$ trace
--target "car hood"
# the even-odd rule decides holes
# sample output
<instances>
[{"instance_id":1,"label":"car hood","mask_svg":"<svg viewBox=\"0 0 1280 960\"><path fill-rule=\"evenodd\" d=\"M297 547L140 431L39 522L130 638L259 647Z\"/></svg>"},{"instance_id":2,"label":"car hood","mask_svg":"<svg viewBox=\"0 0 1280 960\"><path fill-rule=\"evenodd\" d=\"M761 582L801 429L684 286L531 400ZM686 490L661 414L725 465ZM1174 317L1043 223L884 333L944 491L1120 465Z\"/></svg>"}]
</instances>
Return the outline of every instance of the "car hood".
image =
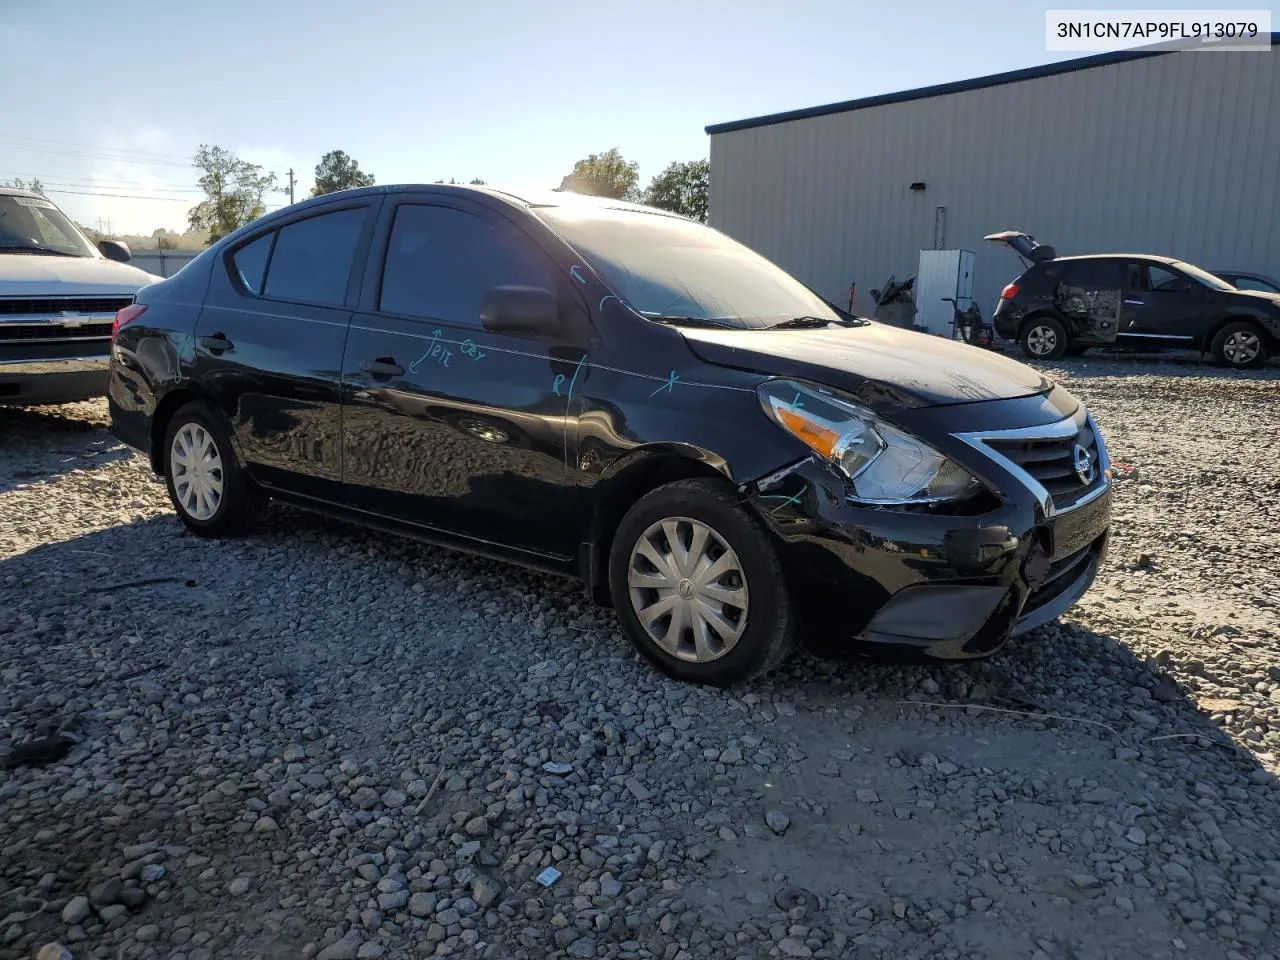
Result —
<instances>
[{"instance_id":1,"label":"car hood","mask_svg":"<svg viewBox=\"0 0 1280 960\"><path fill-rule=\"evenodd\" d=\"M104 259L25 254L0 254L0 297L108 296L134 294L139 288L161 279L144 271L126 264Z\"/></svg>"},{"instance_id":2,"label":"car hood","mask_svg":"<svg viewBox=\"0 0 1280 960\"><path fill-rule=\"evenodd\" d=\"M1270 293L1264 291L1233 289L1230 295L1249 298L1249 302L1261 304L1280 305L1280 294Z\"/></svg>"},{"instance_id":3,"label":"car hood","mask_svg":"<svg viewBox=\"0 0 1280 960\"><path fill-rule=\"evenodd\" d=\"M875 322L858 327L833 326L819 329L743 330L680 327L680 331L695 354L708 363L822 383L846 392L873 409L913 408L1015 398L1047 393L1053 383L1034 369L989 350Z\"/></svg>"}]
</instances>

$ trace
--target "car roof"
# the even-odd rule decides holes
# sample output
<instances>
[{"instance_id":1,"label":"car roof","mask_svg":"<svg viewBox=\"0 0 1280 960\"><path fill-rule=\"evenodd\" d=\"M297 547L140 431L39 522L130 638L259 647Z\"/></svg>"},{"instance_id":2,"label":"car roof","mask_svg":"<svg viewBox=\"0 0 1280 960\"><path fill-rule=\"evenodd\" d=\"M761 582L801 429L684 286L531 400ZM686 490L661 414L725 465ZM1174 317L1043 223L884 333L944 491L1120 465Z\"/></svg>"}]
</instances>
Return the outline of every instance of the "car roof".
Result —
<instances>
[{"instance_id":1,"label":"car roof","mask_svg":"<svg viewBox=\"0 0 1280 960\"><path fill-rule=\"evenodd\" d=\"M1108 259L1119 259L1134 260L1167 264L1175 264L1181 262L1176 258L1157 255L1129 253L1101 253L1082 255L1062 256L1046 262L1051 263Z\"/></svg>"},{"instance_id":2,"label":"car roof","mask_svg":"<svg viewBox=\"0 0 1280 960\"><path fill-rule=\"evenodd\" d=\"M17 196L44 199L49 199L38 193L23 189L0 185L0 195L9 196Z\"/></svg>"},{"instance_id":3,"label":"car roof","mask_svg":"<svg viewBox=\"0 0 1280 960\"><path fill-rule=\"evenodd\" d=\"M377 185L340 191L305 200L275 213L330 201L368 195L423 191L441 192L487 196L514 205L530 209L542 207L566 207L651 213L686 219L672 212L624 200L580 194L572 191L542 188L510 188L486 185L426 183L398 183Z\"/></svg>"}]
</instances>

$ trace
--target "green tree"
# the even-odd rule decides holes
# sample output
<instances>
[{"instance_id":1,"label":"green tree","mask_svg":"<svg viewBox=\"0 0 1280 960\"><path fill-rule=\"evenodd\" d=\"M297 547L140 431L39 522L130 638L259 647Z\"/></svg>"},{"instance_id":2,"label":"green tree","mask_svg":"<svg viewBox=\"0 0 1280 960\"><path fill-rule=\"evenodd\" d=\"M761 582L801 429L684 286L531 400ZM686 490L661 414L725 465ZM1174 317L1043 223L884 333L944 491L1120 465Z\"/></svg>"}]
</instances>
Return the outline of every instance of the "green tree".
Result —
<instances>
[{"instance_id":1,"label":"green tree","mask_svg":"<svg viewBox=\"0 0 1280 960\"><path fill-rule=\"evenodd\" d=\"M357 162L343 151L335 150L325 154L315 168L314 175L315 183L312 189L312 196L319 196L345 189L372 186L375 182L374 175L360 170Z\"/></svg>"},{"instance_id":2,"label":"green tree","mask_svg":"<svg viewBox=\"0 0 1280 960\"><path fill-rule=\"evenodd\" d=\"M9 185L15 189L26 190L37 194L44 195L43 185L39 179L35 178L25 182L22 178L14 177Z\"/></svg>"},{"instance_id":3,"label":"green tree","mask_svg":"<svg viewBox=\"0 0 1280 960\"><path fill-rule=\"evenodd\" d=\"M673 162L652 180L643 195L643 203L686 216L700 222L706 222L708 213L710 165L708 159L688 162Z\"/></svg>"},{"instance_id":4,"label":"green tree","mask_svg":"<svg viewBox=\"0 0 1280 960\"><path fill-rule=\"evenodd\" d=\"M599 154L594 154L576 162L571 173L563 178L559 189L588 195L618 199L633 199L637 196L638 164L626 161L616 147Z\"/></svg>"},{"instance_id":5,"label":"green tree","mask_svg":"<svg viewBox=\"0 0 1280 960\"><path fill-rule=\"evenodd\" d=\"M202 174L198 182L207 197L189 211L188 218L191 229L208 232L207 245L265 214L264 195L276 185L276 174L265 173L260 165L241 160L229 151L217 146L201 145L192 163Z\"/></svg>"}]
</instances>

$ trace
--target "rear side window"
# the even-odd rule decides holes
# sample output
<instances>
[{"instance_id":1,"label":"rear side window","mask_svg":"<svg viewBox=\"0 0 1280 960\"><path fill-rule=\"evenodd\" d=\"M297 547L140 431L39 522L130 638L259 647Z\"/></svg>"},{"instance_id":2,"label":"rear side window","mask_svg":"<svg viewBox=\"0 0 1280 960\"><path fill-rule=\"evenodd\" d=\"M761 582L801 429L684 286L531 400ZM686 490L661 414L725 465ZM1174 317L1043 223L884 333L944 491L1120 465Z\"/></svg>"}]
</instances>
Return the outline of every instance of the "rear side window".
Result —
<instances>
[{"instance_id":1,"label":"rear side window","mask_svg":"<svg viewBox=\"0 0 1280 960\"><path fill-rule=\"evenodd\" d=\"M539 286L554 291L554 281L544 254L513 227L501 226L466 212L439 206L407 204L398 207L391 232L382 279L379 309L386 312L479 328L484 295L494 286L505 285Z\"/></svg>"},{"instance_id":2,"label":"rear side window","mask_svg":"<svg viewBox=\"0 0 1280 960\"><path fill-rule=\"evenodd\" d=\"M252 293L258 294L262 293L262 282L264 278L268 259L275 233L273 232L260 237L237 250L233 255L233 262L239 278L243 286Z\"/></svg>"},{"instance_id":3,"label":"rear side window","mask_svg":"<svg viewBox=\"0 0 1280 960\"><path fill-rule=\"evenodd\" d=\"M280 229L267 268L264 295L273 298L337 306L344 302L355 254L366 216L366 208L355 208L321 215L293 223Z\"/></svg>"}]
</instances>

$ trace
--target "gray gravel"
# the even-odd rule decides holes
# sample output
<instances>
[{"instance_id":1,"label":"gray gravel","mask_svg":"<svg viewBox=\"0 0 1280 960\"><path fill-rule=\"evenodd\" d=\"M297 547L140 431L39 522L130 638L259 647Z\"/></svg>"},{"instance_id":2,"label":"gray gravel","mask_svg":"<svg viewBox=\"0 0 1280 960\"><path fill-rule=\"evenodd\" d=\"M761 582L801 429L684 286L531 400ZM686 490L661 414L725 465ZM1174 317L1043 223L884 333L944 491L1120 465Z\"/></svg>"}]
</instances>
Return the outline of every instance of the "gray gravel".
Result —
<instances>
[{"instance_id":1,"label":"gray gravel","mask_svg":"<svg viewBox=\"0 0 1280 960\"><path fill-rule=\"evenodd\" d=\"M60 763L0 772L0 957L349 958L444 956L511 958L1260 958L1280 956L1280 573L1280 370L1236 378L1208 367L1088 359L1051 368L1096 410L1121 471L1112 558L1086 604L987 663L956 666L892 665L798 655L776 676L730 693L673 684L635 660L607 613L588 609L575 585L279 509L251 539L213 544L185 535L144 463L110 440L103 403L0 414L0 750L52 733L75 741Z\"/></svg>"}]
</instances>

